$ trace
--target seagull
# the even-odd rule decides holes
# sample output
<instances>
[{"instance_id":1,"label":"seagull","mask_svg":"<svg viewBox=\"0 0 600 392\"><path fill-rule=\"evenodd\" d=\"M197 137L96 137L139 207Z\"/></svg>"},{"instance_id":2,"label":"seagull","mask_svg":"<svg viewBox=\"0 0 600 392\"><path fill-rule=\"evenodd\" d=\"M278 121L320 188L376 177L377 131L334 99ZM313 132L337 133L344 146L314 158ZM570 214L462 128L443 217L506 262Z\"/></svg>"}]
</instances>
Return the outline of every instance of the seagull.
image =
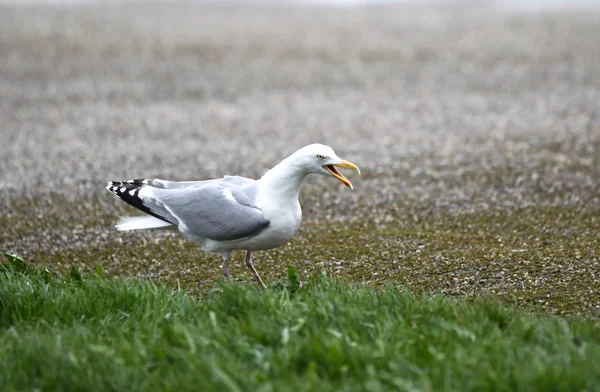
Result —
<instances>
[{"instance_id":1,"label":"seagull","mask_svg":"<svg viewBox=\"0 0 600 392\"><path fill-rule=\"evenodd\" d=\"M265 290L266 286L255 269L251 255L251 251L273 249L286 244L295 234L300 226L302 211L298 198L299 192L304 179L308 174L319 174L333 177L352 189L352 184L337 168L353 169L360 174L359 168L354 164L338 157L331 147L321 144L311 144L300 149L269 170L258 180L237 176L224 176L223 178L199 181L167 181L159 179L141 179L108 182L106 189L125 202L147 214L143 216L123 217L115 227L121 231L159 229L175 229L182 233L185 239L199 245L204 251L221 255L223 262L221 267L225 281L232 282L228 263L232 250L246 250L245 262L258 284Z\"/></svg>"}]
</instances>

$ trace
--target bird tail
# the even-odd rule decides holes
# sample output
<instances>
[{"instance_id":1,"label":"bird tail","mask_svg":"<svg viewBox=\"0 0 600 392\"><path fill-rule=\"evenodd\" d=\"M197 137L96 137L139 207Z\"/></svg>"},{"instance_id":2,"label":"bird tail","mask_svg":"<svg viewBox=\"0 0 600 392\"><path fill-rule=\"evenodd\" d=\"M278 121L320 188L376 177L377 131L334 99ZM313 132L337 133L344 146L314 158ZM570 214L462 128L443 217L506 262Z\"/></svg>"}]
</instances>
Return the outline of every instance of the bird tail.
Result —
<instances>
[{"instance_id":1,"label":"bird tail","mask_svg":"<svg viewBox=\"0 0 600 392\"><path fill-rule=\"evenodd\" d=\"M146 230L162 228L175 227L170 223L152 216L136 216L134 217L122 217L119 221L115 226L119 231L140 230Z\"/></svg>"},{"instance_id":2,"label":"bird tail","mask_svg":"<svg viewBox=\"0 0 600 392\"><path fill-rule=\"evenodd\" d=\"M175 228L175 225L145 204L143 197L140 197L140 192L152 180L140 179L136 179L125 182L123 181L112 181L107 184L106 189L113 194L122 200L148 214L150 216L122 217L115 227L120 231L137 230L145 230L163 228Z\"/></svg>"}]
</instances>

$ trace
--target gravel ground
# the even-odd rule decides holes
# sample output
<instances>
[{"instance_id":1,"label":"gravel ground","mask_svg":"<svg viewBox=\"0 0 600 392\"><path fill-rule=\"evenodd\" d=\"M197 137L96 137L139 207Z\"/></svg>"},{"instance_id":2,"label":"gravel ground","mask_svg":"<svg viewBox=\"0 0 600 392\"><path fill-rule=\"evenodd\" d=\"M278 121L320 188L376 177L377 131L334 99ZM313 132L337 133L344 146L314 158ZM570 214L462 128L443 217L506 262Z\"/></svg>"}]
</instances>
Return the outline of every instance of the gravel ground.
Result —
<instances>
[{"instance_id":1,"label":"gravel ground","mask_svg":"<svg viewBox=\"0 0 600 392\"><path fill-rule=\"evenodd\" d=\"M332 233L348 222L358 231L343 235L381 239L384 230L394 230L380 246L394 245L400 236L429 230L432 242L440 231L476 221L481 232L489 234L498 214L513 217L512 236L537 236L533 224L522 230L519 219L524 216L562 234L544 239L558 248L577 248L583 263L571 252L556 262L571 264L570 280L584 275L583 288L592 294L575 304L575 311L597 312L600 222L600 44L600 13L583 11L521 13L481 8L364 7L348 10L235 6L133 4L129 5L54 7L0 5L0 189L3 229L0 249L21 253L42 264L60 265L51 255L92 268L99 263L128 264L125 259L114 260L132 242L181 245L178 236L115 233L110 226L118 215L129 211L102 189L106 181L148 176L171 179L204 179L232 173L255 177L301 146L317 141L331 145L340 156L360 165L363 177L353 177L354 193L328 178L310 178L302 193L306 227L294 249L324 223ZM135 273L158 277L155 259L146 259ZM218 259L211 259L207 283L218 276ZM584 246L564 236L567 232L589 240ZM474 258L481 260L487 246L483 242ZM94 251L111 253L94 260ZM72 255L86 249L86 258ZM431 279L429 267L421 279ZM421 263L429 265L435 255Z\"/></svg>"}]
</instances>

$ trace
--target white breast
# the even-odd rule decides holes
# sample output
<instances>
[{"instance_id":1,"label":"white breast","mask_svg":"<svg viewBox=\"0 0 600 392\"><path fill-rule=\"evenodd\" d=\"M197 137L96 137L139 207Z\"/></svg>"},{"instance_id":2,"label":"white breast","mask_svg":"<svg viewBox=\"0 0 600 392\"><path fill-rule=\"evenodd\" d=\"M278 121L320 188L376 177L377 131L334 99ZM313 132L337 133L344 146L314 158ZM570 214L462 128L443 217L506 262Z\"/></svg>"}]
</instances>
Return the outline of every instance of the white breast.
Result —
<instances>
[{"instance_id":1,"label":"white breast","mask_svg":"<svg viewBox=\"0 0 600 392\"><path fill-rule=\"evenodd\" d=\"M254 250L263 250L270 249L284 245L292 238L297 231L300 225L302 216L302 211L299 203L297 199L277 200L271 197L267 194L259 194L257 200L257 205L263 212L264 218L270 222L269 226L256 237L243 241L243 249Z\"/></svg>"}]
</instances>

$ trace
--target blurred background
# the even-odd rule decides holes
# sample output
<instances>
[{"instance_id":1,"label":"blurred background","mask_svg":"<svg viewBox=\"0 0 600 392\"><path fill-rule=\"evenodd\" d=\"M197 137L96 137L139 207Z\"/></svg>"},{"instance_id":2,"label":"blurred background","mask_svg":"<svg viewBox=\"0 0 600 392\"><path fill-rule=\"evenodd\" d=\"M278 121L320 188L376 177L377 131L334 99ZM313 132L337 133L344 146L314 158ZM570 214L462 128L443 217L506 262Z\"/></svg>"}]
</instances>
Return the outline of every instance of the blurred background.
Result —
<instances>
[{"instance_id":1,"label":"blurred background","mask_svg":"<svg viewBox=\"0 0 600 392\"><path fill-rule=\"evenodd\" d=\"M583 149L568 159L585 159L597 140L599 9L590 1L382 1L180 2L80 1L7 2L0 6L0 86L3 132L0 189L39 192L45 189L74 191L73 186L82 182L145 176L203 178L235 173L257 176L302 145L317 141L330 144L339 154L359 162L368 175L391 175L401 178L424 171L463 171L509 165L514 170L531 169L533 156L547 149ZM562 172L553 169L552 175L557 181Z\"/></svg>"},{"instance_id":2,"label":"blurred background","mask_svg":"<svg viewBox=\"0 0 600 392\"><path fill-rule=\"evenodd\" d=\"M234 173L255 178L303 145L318 142L329 144L342 157L358 164L363 172L352 192L324 178L309 178L301 194L305 223L371 222L367 232L387 227L413 231L416 222L443 223L451 216L461 228L481 216L557 211L577 212L578 216L595 216L600 202L600 44L600 2L591 0L415 1L186 1L13 1L0 2L0 203L2 214L1 249L34 255L43 263L60 264L62 259L47 259L55 253L79 262L117 266L124 261L115 255L125 249L122 244L141 237L114 232L111 227L119 214L132 213L104 190L105 181L149 177L179 180L206 179ZM91 262L72 252L90 249ZM560 232L582 234L568 223ZM168 241L151 234L144 241ZM218 276L218 260L213 271L207 276ZM548 218L548 228L561 219ZM138 270L145 273L152 259ZM523 226L514 228L517 238ZM484 225L479 232L492 230Z\"/></svg>"}]
</instances>

